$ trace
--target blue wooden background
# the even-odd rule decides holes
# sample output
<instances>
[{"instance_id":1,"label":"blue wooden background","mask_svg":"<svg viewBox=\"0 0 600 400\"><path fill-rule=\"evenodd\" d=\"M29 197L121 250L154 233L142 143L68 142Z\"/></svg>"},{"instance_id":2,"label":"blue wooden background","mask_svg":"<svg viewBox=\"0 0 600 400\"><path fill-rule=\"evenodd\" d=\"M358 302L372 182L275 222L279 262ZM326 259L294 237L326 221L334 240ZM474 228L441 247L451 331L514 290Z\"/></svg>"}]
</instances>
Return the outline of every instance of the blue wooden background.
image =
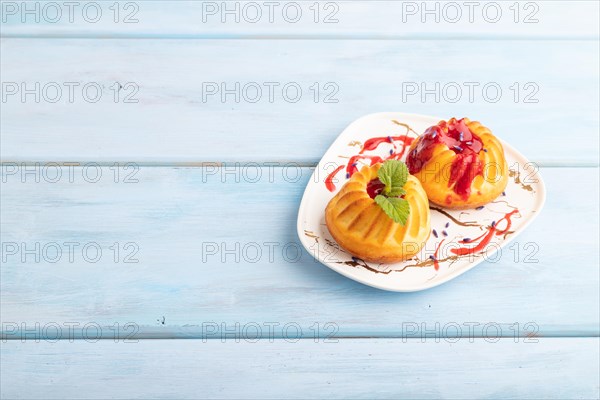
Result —
<instances>
[{"instance_id":1,"label":"blue wooden background","mask_svg":"<svg viewBox=\"0 0 600 400\"><path fill-rule=\"evenodd\" d=\"M98 2L103 16L94 24L83 19L78 7L71 23L65 15L56 23L47 2L27 2L41 16L23 15L21 2L2 2L1 37L1 236L1 398L595 398L599 397L599 110L599 6L597 1L499 2L503 15L496 24L485 20L480 12L455 22L409 13L422 2L364 1L299 2L304 17L292 24L275 12L273 22L221 21L221 15L206 13L223 3L172 1ZM495 259L442 286L419 293L387 293L348 280L314 261L299 245L295 227L300 198L318 160L344 127L360 116L380 110L478 118L539 166L549 195L541 216ZM294 82L304 90L301 99L294 104L277 95L273 101L202 100L205 83ZM463 98L403 96L403 83L434 85L462 84ZM64 82L98 83L102 97L96 104L85 100L78 88L69 102ZM493 83L504 90L497 103L486 100L478 88L469 100L464 82ZM54 92L8 95L15 86L33 88L58 82L64 95L53 103ZM79 244L73 258L55 258L50 242L65 250L71 241ZM97 243L103 254L95 263L82 257L81 246ZM336 85L335 102L324 102L326 83ZM537 88L533 102L524 102L528 82ZM136 87L135 104L122 101ZM316 82L321 91L317 102L310 88ZM428 3L447 11L448 1ZM511 88L516 82L521 91L517 100ZM338 22L322 22L329 13Z\"/></svg>"}]
</instances>

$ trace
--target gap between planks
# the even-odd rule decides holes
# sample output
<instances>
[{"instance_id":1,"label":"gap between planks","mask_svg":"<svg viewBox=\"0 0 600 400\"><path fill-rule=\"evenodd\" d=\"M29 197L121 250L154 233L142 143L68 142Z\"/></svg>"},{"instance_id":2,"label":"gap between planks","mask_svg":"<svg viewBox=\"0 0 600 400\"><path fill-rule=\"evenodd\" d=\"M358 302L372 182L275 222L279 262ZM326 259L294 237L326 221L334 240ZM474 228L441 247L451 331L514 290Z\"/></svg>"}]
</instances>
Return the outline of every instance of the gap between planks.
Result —
<instances>
[{"instance_id":1,"label":"gap between planks","mask_svg":"<svg viewBox=\"0 0 600 400\"><path fill-rule=\"evenodd\" d=\"M87 160L68 161L46 160L0 160L0 166L5 167L17 165L22 166L76 166L94 165L100 167L110 167L116 164L134 164L140 167L155 167L162 168L185 167L193 168L212 167L241 167L250 166L282 168L291 166L303 168L315 168L319 162L310 161L306 162L290 160L250 161L232 161L150 161L116 160ZM539 162L532 160L530 161L543 168L596 168L600 167L600 163L596 162L559 162L543 161Z\"/></svg>"},{"instance_id":2,"label":"gap between planks","mask_svg":"<svg viewBox=\"0 0 600 400\"><path fill-rule=\"evenodd\" d=\"M41 33L37 34L18 34L4 33L0 35L0 39L112 39L169 40L177 39L186 40L314 40L318 41L323 40L349 41L356 40L409 41L454 41L458 40L473 41L563 41L600 41L599 37L595 35L579 35L575 36L547 35L540 36L522 35L490 35L452 34L441 36L434 34L405 35L393 34L274 34L265 33L261 34L171 34L159 33L153 34L147 33L125 34L85 34L81 33L69 34L62 33L58 34Z\"/></svg>"},{"instance_id":3,"label":"gap between planks","mask_svg":"<svg viewBox=\"0 0 600 400\"><path fill-rule=\"evenodd\" d=\"M278 336L270 337L258 337L244 338L228 337L224 338L218 337L184 336L149 336L143 335L132 337L123 337L119 336L115 337L87 338L80 337L70 338L33 338L27 339L4 337L0 338L2 343L13 342L19 341L23 343L30 342L46 342L51 343L71 341L72 342L81 342L85 341L90 343L115 341L128 342L132 343L141 341L162 340L199 340L203 342L214 341L242 343L241 342L253 343L260 341L268 341L272 342L279 341L285 341L291 343L312 341L317 342L327 342L334 343L345 340L375 340L382 339L401 340L406 343L411 342L422 342L420 343L433 342L439 343L443 342L452 343L467 340L484 340L490 343L495 343L500 341L513 340L517 343L525 341L532 343L536 343L541 339L591 339L600 338L599 334L587 334L579 335L574 333L572 334L548 335L540 335L532 337L522 336L483 336L479 335L455 337L408 337L389 335L351 336L352 335L325 337L290 337L286 338Z\"/></svg>"}]
</instances>

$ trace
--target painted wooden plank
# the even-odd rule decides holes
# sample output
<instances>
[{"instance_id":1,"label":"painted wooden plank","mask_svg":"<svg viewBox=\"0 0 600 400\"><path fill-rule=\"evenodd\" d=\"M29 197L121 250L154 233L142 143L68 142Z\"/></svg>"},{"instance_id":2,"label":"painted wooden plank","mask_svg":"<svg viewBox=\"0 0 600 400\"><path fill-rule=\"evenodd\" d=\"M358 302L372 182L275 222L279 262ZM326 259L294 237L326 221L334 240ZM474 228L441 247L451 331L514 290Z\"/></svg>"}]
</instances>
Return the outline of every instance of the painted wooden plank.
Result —
<instances>
[{"instance_id":1,"label":"painted wooden plank","mask_svg":"<svg viewBox=\"0 0 600 400\"><path fill-rule=\"evenodd\" d=\"M493 344L483 339L461 340L455 343L396 339L342 339L335 343L304 340L294 343L283 340L250 342L186 340L147 340L134 343L117 343L107 340L94 343L61 341L56 343L10 341L2 344L2 398L20 399L55 398L111 398L118 399L147 398L324 398L371 398L484 398L488 399L505 398L599 398L599 338L543 338L534 343L514 342L507 338Z\"/></svg>"},{"instance_id":2,"label":"painted wooden plank","mask_svg":"<svg viewBox=\"0 0 600 400\"><path fill-rule=\"evenodd\" d=\"M442 116L469 116L485 122L495 132L534 161L554 165L598 165L599 90L597 42L547 41L369 41L125 40L43 40L3 39L1 69L3 87L1 155L3 161L126 161L163 163L210 161L318 161L335 137L352 121L368 113L392 110ZM519 91L519 102L515 102L516 87ZM230 88L235 94L223 94Z\"/></svg>"},{"instance_id":3,"label":"painted wooden plank","mask_svg":"<svg viewBox=\"0 0 600 400\"><path fill-rule=\"evenodd\" d=\"M299 325L298 336L313 337L318 323L318 336L405 336L413 330L434 329L446 335L467 335L469 322L478 323L473 329L479 336L485 333L487 322L500 325L499 335L511 337L515 335L566 336L599 334L598 253L598 193L588 188L598 181L598 168L543 168L541 172L548 189L548 201L540 217L494 262L488 261L455 280L431 290L406 294L383 292L346 279L317 262L300 247L296 233L296 218L299 201L311 171L307 168L264 168L257 173L256 167L228 168L141 167L134 177L139 183L123 183L130 169L104 167L98 179L94 167L74 169L71 175L65 169L58 184L47 181L52 171L40 172L40 183L34 183L35 172L24 176L3 171L1 225L3 248L1 272L2 329L6 337L18 339L30 328L53 338L52 324L76 323L75 336L85 335L86 323L101 327L103 337L114 337L114 324L120 324L120 337L134 333L139 337L211 337L238 323L242 328L260 324L264 336L268 323ZM130 321L135 325L124 331L123 326ZM120 173L115 184L115 170Z\"/></svg>"},{"instance_id":4,"label":"painted wooden plank","mask_svg":"<svg viewBox=\"0 0 600 400\"><path fill-rule=\"evenodd\" d=\"M435 1L428 4L418 1L283 1L274 3L245 1L156 1L82 2L71 6L60 2L38 1L27 4L20 2L2 1L2 36L41 37L57 36L94 37L254 37L292 36L325 38L329 37L348 38L358 37L381 38L400 38L497 37L501 38L528 37L597 38L599 5L596 1L472 2Z\"/></svg>"}]
</instances>

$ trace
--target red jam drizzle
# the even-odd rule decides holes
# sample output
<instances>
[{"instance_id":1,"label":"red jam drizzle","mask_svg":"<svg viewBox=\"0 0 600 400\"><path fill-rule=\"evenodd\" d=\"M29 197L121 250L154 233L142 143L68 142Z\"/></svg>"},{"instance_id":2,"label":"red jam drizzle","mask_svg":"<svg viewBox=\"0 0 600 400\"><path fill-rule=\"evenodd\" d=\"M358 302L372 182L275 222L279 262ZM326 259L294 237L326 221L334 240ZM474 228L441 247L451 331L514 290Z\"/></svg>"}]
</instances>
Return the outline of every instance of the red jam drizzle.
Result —
<instances>
[{"instance_id":1,"label":"red jam drizzle","mask_svg":"<svg viewBox=\"0 0 600 400\"><path fill-rule=\"evenodd\" d=\"M474 247L469 248L465 247L455 249L455 247L450 251L459 256L464 255L473 254L483 250L489 243L496 232L496 227L489 227L489 231L483 235L483 239Z\"/></svg>"},{"instance_id":2,"label":"red jam drizzle","mask_svg":"<svg viewBox=\"0 0 600 400\"><path fill-rule=\"evenodd\" d=\"M336 188L335 184L333 182L333 178L334 180L336 174L342 169L345 167L342 165L336 168L333 172L329 174L325 180L325 185L327 189L331 192L333 192Z\"/></svg>"},{"instance_id":3,"label":"red jam drizzle","mask_svg":"<svg viewBox=\"0 0 600 400\"><path fill-rule=\"evenodd\" d=\"M506 234L511 226L511 218L513 214L520 212L516 209L508 213L496 223L492 223L487 232L475 239L467 241L463 240L458 243L462 244L467 243L475 243L479 242L476 246L472 247L468 247L454 248L450 250L453 253L460 256L464 255L473 254L481 251L488 245L492 238L493 238L494 234L498 236ZM504 230L498 230L498 225L506 219L507 225Z\"/></svg>"},{"instance_id":4,"label":"red jam drizzle","mask_svg":"<svg viewBox=\"0 0 600 400\"><path fill-rule=\"evenodd\" d=\"M348 179L359 170L358 163L361 160L368 160L370 161L369 165L372 166L378 163L382 163L386 160L391 159L401 159L408 147L413 142L414 138L404 135L394 136L376 137L369 139L366 141L358 154L351 157L350 158L346 166L346 178ZM375 150L383 143L387 143L392 144L393 148L387 157L364 154L366 152ZM325 181L326 188L332 193L337 187L332 183L335 176L344 166L340 166L329 175Z\"/></svg>"},{"instance_id":5,"label":"red jam drizzle","mask_svg":"<svg viewBox=\"0 0 600 400\"><path fill-rule=\"evenodd\" d=\"M497 235L503 235L507 233L510 228L512 224L511 218L514 214L518 212L518 209L516 209L511 212L507 214L501 220L500 219L496 225L496 230L498 226L498 225L502 220L506 220L507 221L507 225L505 229L501 231L499 230L498 229Z\"/></svg>"},{"instance_id":6,"label":"red jam drizzle","mask_svg":"<svg viewBox=\"0 0 600 400\"><path fill-rule=\"evenodd\" d=\"M368 183L366 188L367 192L371 199L373 199L382 192L385 187L385 183L384 185L377 177L369 182Z\"/></svg>"},{"instance_id":7,"label":"red jam drizzle","mask_svg":"<svg viewBox=\"0 0 600 400\"><path fill-rule=\"evenodd\" d=\"M377 149L381 143L391 143L396 151L397 147L396 142L403 142L403 151L406 147L406 146L411 144L414 138L403 135L399 136L376 137L369 139L365 142L359 154L362 154L366 151L372 151Z\"/></svg>"},{"instance_id":8,"label":"red jam drizzle","mask_svg":"<svg viewBox=\"0 0 600 400\"><path fill-rule=\"evenodd\" d=\"M438 253L445 239L443 239L439 244L435 251L433 256L434 266L435 270L438 271L439 269Z\"/></svg>"},{"instance_id":9,"label":"red jam drizzle","mask_svg":"<svg viewBox=\"0 0 600 400\"><path fill-rule=\"evenodd\" d=\"M350 178L354 173L358 171L358 160L365 159L369 159L371 166L377 163L383 162L382 158L378 156L363 155L359 154L351 157L346 167L347 178Z\"/></svg>"},{"instance_id":10,"label":"red jam drizzle","mask_svg":"<svg viewBox=\"0 0 600 400\"><path fill-rule=\"evenodd\" d=\"M411 174L417 174L432 157L435 146L439 144L445 145L456 154L451 166L450 172L449 187L454 183L453 191L466 200L471 192L471 185L474 178L483 173L483 165L477 156L483 148L483 144L480 138L469 130L463 119L457 120L453 118L448 121L442 121L437 125L431 127L419 138L416 146L409 154L407 158L407 165Z\"/></svg>"}]
</instances>

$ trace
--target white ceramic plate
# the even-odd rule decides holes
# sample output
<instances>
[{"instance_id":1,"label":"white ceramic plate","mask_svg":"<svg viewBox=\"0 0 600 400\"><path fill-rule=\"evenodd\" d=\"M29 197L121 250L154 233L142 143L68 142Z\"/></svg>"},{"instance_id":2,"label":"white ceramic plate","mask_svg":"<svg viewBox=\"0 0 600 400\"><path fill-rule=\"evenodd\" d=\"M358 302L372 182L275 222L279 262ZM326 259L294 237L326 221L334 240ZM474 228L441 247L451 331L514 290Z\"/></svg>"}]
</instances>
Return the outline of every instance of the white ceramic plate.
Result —
<instances>
[{"instance_id":1,"label":"white ceramic plate","mask_svg":"<svg viewBox=\"0 0 600 400\"><path fill-rule=\"evenodd\" d=\"M327 151L319 163L306 189L300 206L297 225L299 238L306 249L325 265L343 275L367 285L386 290L403 292L418 291L433 287L453 279L485 260L494 261L499 258L498 250L519 234L541 212L545 199L545 188L536 166L509 145L502 141L510 171L510 179L504 194L481 209L454 211L431 205L431 228L436 230L438 238L432 233L423 250L414 258L400 263L388 264L369 263L353 257L339 246L328 232L324 217L326 205L335 194L347 181L345 167L350 157L359 153L362 145L368 138L405 135L417 136L443 119L438 117L391 112L368 115L357 120L345 129ZM458 243L465 238L474 239L488 231L490 226L515 209L519 210L512 215L510 231L504 235L495 235L485 249L474 254L457 256L451 252L452 248L476 246L476 242L464 244ZM391 143L382 143L378 148L364 153L386 157L392 148ZM326 177L340 166L345 166L336 175L332 182L336 187L332 192L326 188ZM502 138L502 132L495 132L491 129L497 137ZM437 250L436 264L431 258Z\"/></svg>"}]
</instances>

